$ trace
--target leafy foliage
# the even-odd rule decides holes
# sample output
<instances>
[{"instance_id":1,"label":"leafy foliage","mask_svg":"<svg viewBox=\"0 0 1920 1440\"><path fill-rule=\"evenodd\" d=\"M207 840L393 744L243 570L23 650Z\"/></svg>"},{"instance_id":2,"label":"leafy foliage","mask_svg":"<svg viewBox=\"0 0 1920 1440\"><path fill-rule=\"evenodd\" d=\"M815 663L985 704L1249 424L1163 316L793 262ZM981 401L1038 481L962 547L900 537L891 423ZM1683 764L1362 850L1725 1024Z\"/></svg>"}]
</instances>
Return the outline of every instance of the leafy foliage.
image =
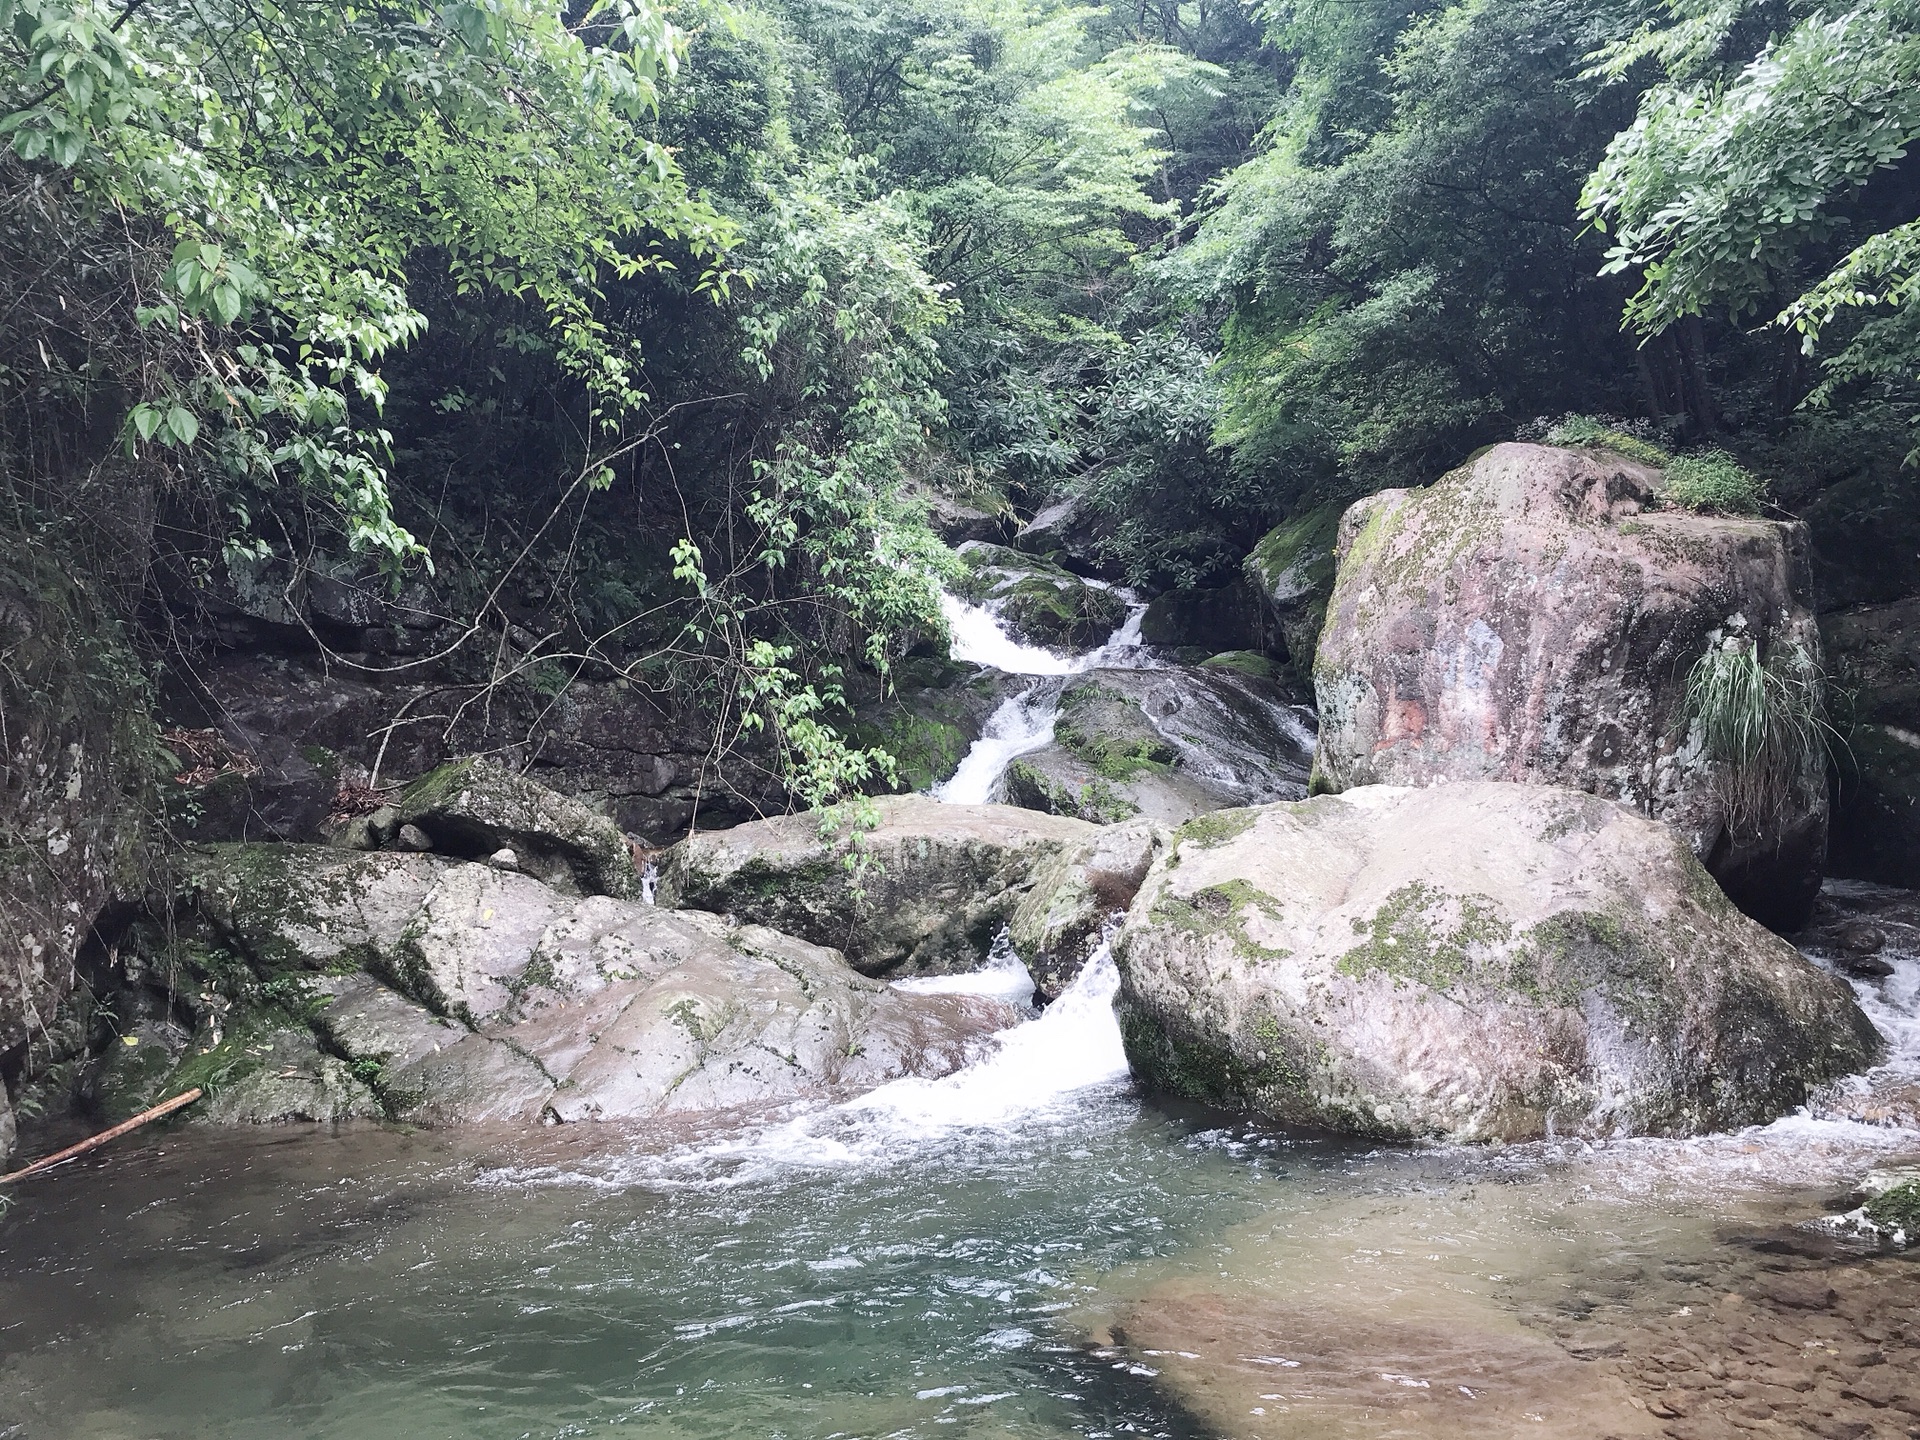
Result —
<instances>
[{"instance_id":1,"label":"leafy foliage","mask_svg":"<svg viewBox=\"0 0 1920 1440\"><path fill-rule=\"evenodd\" d=\"M1796 643L1779 644L1763 662L1758 640L1751 634L1715 632L1688 675L1685 716L1708 756L1721 763L1720 782L1726 794L1732 820L1759 833L1807 784L1824 784L1827 737L1832 733L1825 714L1825 677L1814 658Z\"/></svg>"},{"instance_id":2,"label":"leafy foliage","mask_svg":"<svg viewBox=\"0 0 1920 1440\"><path fill-rule=\"evenodd\" d=\"M1717 307L1737 319L1757 312L1799 335L1807 354L1826 348L1826 378L1808 397L1817 408L1861 387L1896 392L1910 414L1913 383L1920 378L1920 338L1911 304L1920 285L1920 191L1915 190L1906 150L1920 130L1920 9L1907 0L1868 0L1852 6L1800 6L1789 29L1766 37L1743 63L1738 60L1744 23L1772 15L1773 7L1718 0L1671 0L1663 28L1649 27L1603 51L1596 72L1617 78L1645 59L1664 64L1669 76L1642 95L1636 119L1613 142L1582 193L1583 214L1613 228L1608 271L1639 274L1642 284L1627 305L1628 322L1647 335Z\"/></svg>"}]
</instances>

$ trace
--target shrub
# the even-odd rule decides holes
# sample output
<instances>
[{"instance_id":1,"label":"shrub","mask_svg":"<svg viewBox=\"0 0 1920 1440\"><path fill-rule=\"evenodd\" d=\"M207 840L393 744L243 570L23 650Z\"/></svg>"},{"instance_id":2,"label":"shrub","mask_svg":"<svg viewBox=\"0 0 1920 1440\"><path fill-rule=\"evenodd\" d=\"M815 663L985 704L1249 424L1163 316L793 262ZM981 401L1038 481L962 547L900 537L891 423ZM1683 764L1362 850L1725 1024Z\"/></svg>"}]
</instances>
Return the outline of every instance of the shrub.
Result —
<instances>
[{"instance_id":1,"label":"shrub","mask_svg":"<svg viewBox=\"0 0 1920 1440\"><path fill-rule=\"evenodd\" d=\"M1694 510L1731 514L1757 514L1767 497L1767 481L1749 471L1725 451L1715 450L1674 459L1666 470L1662 498Z\"/></svg>"},{"instance_id":2,"label":"shrub","mask_svg":"<svg viewBox=\"0 0 1920 1440\"><path fill-rule=\"evenodd\" d=\"M1545 443L1561 447L1608 449L1629 459L1656 466L1667 466L1672 458L1663 448L1622 428L1619 423L1586 415L1569 414L1548 428L1544 437Z\"/></svg>"}]
</instances>

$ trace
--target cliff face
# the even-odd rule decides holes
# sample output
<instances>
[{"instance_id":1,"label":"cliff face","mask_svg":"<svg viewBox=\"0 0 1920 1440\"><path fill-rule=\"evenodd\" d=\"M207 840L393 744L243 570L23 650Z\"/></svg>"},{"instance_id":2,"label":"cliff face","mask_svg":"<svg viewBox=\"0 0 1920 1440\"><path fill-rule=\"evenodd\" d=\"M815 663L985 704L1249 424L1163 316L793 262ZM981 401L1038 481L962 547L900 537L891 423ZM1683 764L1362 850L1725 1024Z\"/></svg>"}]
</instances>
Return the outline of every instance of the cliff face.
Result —
<instances>
[{"instance_id":1,"label":"cliff face","mask_svg":"<svg viewBox=\"0 0 1920 1440\"><path fill-rule=\"evenodd\" d=\"M56 1059L56 1012L70 992L97 921L113 899L140 894L147 869L154 775L159 757L141 668L117 624L91 589L37 542L16 532L0 533L0 1081L0 1158L11 1151L14 1133L11 1095L21 1076Z\"/></svg>"}]
</instances>

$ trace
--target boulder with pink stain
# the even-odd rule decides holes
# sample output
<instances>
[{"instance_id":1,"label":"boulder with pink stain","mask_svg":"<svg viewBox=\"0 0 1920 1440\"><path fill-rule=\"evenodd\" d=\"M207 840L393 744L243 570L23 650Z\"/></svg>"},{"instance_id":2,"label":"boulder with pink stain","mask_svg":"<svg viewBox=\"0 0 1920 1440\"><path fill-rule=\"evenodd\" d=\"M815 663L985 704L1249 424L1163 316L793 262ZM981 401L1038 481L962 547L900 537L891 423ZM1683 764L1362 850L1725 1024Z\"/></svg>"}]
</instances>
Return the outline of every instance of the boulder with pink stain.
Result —
<instances>
[{"instance_id":1,"label":"boulder with pink stain","mask_svg":"<svg viewBox=\"0 0 1920 1440\"><path fill-rule=\"evenodd\" d=\"M1787 792L1758 819L1734 804L1726 767L1708 754L1684 706L1688 672L1720 632L1755 637L1764 654L1797 645L1817 664L1821 642L1811 609L1806 533L1800 523L1698 514L1661 503L1661 472L1605 451L1504 443L1426 488L1380 492L1350 507L1340 526L1338 575L1314 669L1321 719L1313 788L1323 794L1362 785L1487 780L1566 786L1619 800L1676 828L1736 903L1768 924L1789 928L1803 921L1817 891L1826 844L1828 803L1821 758L1811 753Z\"/></svg>"}]
</instances>

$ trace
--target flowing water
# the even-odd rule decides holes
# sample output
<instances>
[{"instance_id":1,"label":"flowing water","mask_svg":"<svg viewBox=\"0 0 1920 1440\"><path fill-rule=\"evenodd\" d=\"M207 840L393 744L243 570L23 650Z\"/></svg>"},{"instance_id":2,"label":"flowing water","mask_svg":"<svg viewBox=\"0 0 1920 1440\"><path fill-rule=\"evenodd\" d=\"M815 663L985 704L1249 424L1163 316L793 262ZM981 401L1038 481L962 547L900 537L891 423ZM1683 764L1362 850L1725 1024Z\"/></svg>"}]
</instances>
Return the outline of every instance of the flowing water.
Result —
<instances>
[{"instance_id":1,"label":"flowing water","mask_svg":"<svg viewBox=\"0 0 1920 1440\"><path fill-rule=\"evenodd\" d=\"M943 594L942 603L952 639L951 653L953 660L985 666L1013 675L1042 677L1001 703L990 717L951 778L931 788L933 797L952 804L983 804L995 799L1004 773L1013 760L1048 745L1054 737L1063 677L1106 666L1150 666L1155 662L1140 640L1145 606L1128 592L1119 592L1130 606L1126 619L1100 647L1076 656L1022 643L1009 636L993 609Z\"/></svg>"},{"instance_id":2,"label":"flowing water","mask_svg":"<svg viewBox=\"0 0 1920 1440\"><path fill-rule=\"evenodd\" d=\"M1867 1168L1920 1161L1920 1131L1802 1115L1733 1136L1462 1151L1370 1147L1149 1104L1131 1087L1111 1005L1118 974L1103 949L1067 993L958 1074L701 1130L654 1131L592 1125L435 1135L380 1127L148 1133L26 1186L0 1220L0 1440L310 1437L897 1437L1385 1437L1906 1436L1920 1423L1920 1265L1871 1253L1823 1219ZM1099 652L1069 657L1015 644L988 612L950 601L957 656L1035 678L1000 709L942 797L986 800L1011 757L1049 738L1062 677L1100 665L1153 663L1139 640L1139 607ZM1871 1089L1920 1083L1920 911L1909 896L1838 884L1832 896L1885 928L1891 973L1854 982L1893 1051ZM979 973L898 982L1031 1003L1032 984L1014 956L1000 951Z\"/></svg>"},{"instance_id":3,"label":"flowing water","mask_svg":"<svg viewBox=\"0 0 1920 1440\"><path fill-rule=\"evenodd\" d=\"M636 1132L591 1125L449 1136L376 1128L219 1133L185 1129L137 1140L36 1183L0 1221L0 1435L21 1437L554 1437L1349 1436L1649 1436L1706 1397L1774 1415L1757 1434L1905 1435L1901 1383L1920 1360L1920 1281L1909 1261L1839 1252L1803 1223L1835 1207L1861 1169L1920 1153L1920 1133L1797 1118L1737 1136L1479 1151L1388 1149L1289 1134L1144 1103L1128 1084L1109 1001L1116 975L1101 955L1067 994L967 1070L713 1134ZM1900 952L1894 975L1861 986L1885 1024L1911 1029L1920 955ZM1025 979L1003 955L977 975L910 982L1025 998ZM1779 1416L1821 1405L1820 1429L1780 1428Z\"/></svg>"}]
</instances>

